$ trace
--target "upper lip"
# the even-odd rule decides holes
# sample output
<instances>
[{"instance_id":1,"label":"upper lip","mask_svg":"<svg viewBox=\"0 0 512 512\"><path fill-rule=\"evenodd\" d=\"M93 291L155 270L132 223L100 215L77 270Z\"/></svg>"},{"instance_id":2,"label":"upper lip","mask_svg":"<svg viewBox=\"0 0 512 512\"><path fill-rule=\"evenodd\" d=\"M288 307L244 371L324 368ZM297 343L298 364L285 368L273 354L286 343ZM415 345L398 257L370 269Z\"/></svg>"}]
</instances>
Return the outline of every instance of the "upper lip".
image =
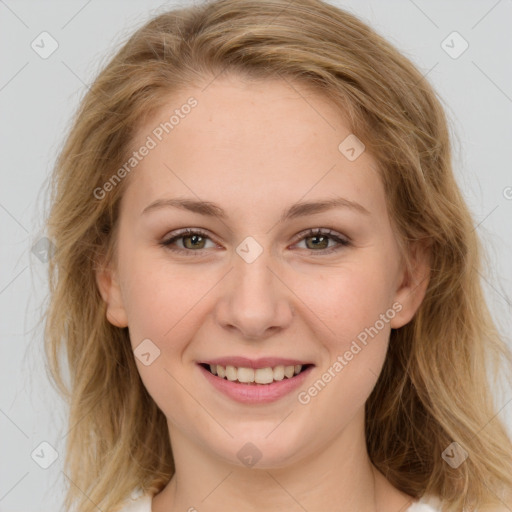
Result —
<instances>
[{"instance_id":1,"label":"upper lip","mask_svg":"<svg viewBox=\"0 0 512 512\"><path fill-rule=\"evenodd\" d=\"M314 363L302 361L295 359L271 357L264 357L256 359L251 359L244 357L235 356L233 357L224 357L200 361L200 364L204 364L215 365L240 367L257 369L261 368L274 367L282 365L285 366L306 365Z\"/></svg>"}]
</instances>

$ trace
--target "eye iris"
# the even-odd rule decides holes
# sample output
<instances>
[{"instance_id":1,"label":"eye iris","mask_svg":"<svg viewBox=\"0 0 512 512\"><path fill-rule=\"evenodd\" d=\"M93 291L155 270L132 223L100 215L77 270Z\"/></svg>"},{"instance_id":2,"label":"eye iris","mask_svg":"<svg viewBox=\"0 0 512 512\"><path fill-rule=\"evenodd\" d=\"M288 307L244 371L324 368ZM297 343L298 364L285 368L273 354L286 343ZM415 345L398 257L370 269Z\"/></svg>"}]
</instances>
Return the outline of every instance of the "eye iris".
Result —
<instances>
[{"instance_id":1,"label":"eye iris","mask_svg":"<svg viewBox=\"0 0 512 512\"><path fill-rule=\"evenodd\" d=\"M195 241L196 243L198 239L202 239L203 245L204 245L205 240L204 239L201 235L187 235L183 237L184 246L189 249L198 248L203 248L203 246L200 246L194 244ZM191 240L189 239L194 239L193 245L190 246L190 245L186 243L186 240Z\"/></svg>"},{"instance_id":2,"label":"eye iris","mask_svg":"<svg viewBox=\"0 0 512 512\"><path fill-rule=\"evenodd\" d=\"M169 245L178 239L181 239L185 249L204 249L206 240L209 238L197 232L186 232L166 242L165 245ZM319 249L324 250L329 248L329 240L333 239L333 237L325 233L318 232L316 233L310 233L309 236L305 236L302 240L304 240L308 249ZM342 240L338 240L336 236L334 238L338 243L342 243Z\"/></svg>"},{"instance_id":3,"label":"eye iris","mask_svg":"<svg viewBox=\"0 0 512 512\"><path fill-rule=\"evenodd\" d=\"M308 248L315 248L321 247L319 248L323 249L328 247L328 237L324 235L314 235L312 236L311 236L306 239L306 243L308 246ZM311 239L319 239L323 240L319 243L314 242L312 247L309 247L308 240L310 240Z\"/></svg>"}]
</instances>

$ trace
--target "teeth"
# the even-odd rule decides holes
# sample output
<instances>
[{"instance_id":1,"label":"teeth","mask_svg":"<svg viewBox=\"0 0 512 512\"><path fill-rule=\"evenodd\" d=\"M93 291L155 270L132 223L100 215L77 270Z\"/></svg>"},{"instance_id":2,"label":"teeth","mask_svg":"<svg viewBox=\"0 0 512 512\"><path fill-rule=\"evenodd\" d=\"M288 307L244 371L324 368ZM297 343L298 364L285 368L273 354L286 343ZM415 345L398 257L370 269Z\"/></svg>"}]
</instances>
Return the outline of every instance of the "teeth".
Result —
<instances>
[{"instance_id":1,"label":"teeth","mask_svg":"<svg viewBox=\"0 0 512 512\"><path fill-rule=\"evenodd\" d=\"M237 373L238 381L241 383L247 383L254 382L255 380L255 370L251 368L238 368Z\"/></svg>"},{"instance_id":2,"label":"teeth","mask_svg":"<svg viewBox=\"0 0 512 512\"><path fill-rule=\"evenodd\" d=\"M228 365L227 367L226 365L226 377L229 381L233 381L237 380L237 373L238 373L236 368Z\"/></svg>"},{"instance_id":3,"label":"teeth","mask_svg":"<svg viewBox=\"0 0 512 512\"><path fill-rule=\"evenodd\" d=\"M269 367L266 368L256 369L254 373L255 374L254 381L258 384L267 384L272 383L274 379L273 376L273 369ZM239 370L239 376L242 369L241 367Z\"/></svg>"},{"instance_id":4,"label":"teeth","mask_svg":"<svg viewBox=\"0 0 512 512\"><path fill-rule=\"evenodd\" d=\"M285 366L284 369L284 373L285 377L290 378L292 378L294 375L295 366Z\"/></svg>"},{"instance_id":5,"label":"teeth","mask_svg":"<svg viewBox=\"0 0 512 512\"><path fill-rule=\"evenodd\" d=\"M300 373L302 369L302 365L291 365L289 366L279 365L273 368L269 367L256 369L241 367L228 366L224 367L220 365L209 365L212 374L217 375L221 378L225 378L230 381L236 381L248 384L252 383L261 384L269 384L275 381L280 381L285 378L290 378Z\"/></svg>"},{"instance_id":6,"label":"teeth","mask_svg":"<svg viewBox=\"0 0 512 512\"><path fill-rule=\"evenodd\" d=\"M273 379L277 381L283 380L285 375L286 374L284 372L285 368L283 365L279 365L273 369Z\"/></svg>"}]
</instances>

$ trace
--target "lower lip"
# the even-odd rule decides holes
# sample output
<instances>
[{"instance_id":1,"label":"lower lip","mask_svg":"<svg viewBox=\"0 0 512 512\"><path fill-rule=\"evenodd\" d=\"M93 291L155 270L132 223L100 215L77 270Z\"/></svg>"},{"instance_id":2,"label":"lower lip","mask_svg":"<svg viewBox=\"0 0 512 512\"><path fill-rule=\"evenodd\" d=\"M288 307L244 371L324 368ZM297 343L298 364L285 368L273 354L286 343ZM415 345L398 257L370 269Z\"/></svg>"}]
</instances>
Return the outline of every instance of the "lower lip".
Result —
<instances>
[{"instance_id":1,"label":"lower lip","mask_svg":"<svg viewBox=\"0 0 512 512\"><path fill-rule=\"evenodd\" d=\"M281 398L295 390L303 383L313 368L312 366L291 378L285 378L280 381L275 381L270 384L246 384L234 382L214 375L202 366L198 365L205 378L217 389L234 400L243 403L267 403L275 401Z\"/></svg>"}]
</instances>

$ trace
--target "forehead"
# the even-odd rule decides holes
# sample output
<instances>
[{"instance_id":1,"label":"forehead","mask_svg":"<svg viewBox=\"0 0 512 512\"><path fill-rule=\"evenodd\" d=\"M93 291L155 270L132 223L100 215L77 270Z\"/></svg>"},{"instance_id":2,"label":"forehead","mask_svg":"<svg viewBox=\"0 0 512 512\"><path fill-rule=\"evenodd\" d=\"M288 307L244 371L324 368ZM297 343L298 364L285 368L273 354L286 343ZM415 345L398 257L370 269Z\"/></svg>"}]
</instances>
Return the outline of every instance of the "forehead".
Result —
<instances>
[{"instance_id":1,"label":"forehead","mask_svg":"<svg viewBox=\"0 0 512 512\"><path fill-rule=\"evenodd\" d=\"M307 195L307 199L338 195L362 201L373 210L383 208L383 191L374 158L361 149L341 113L329 100L313 89L284 79L251 81L235 77L223 77L201 86L194 87L169 95L167 102L138 129L133 149L148 145L152 147L140 161L130 178L126 201L135 202L138 209L158 197L184 195L219 202L229 201L235 207L241 206L254 207L268 202L270 196L279 202L293 203ZM347 158L347 144L355 147L357 159Z\"/></svg>"}]
</instances>

